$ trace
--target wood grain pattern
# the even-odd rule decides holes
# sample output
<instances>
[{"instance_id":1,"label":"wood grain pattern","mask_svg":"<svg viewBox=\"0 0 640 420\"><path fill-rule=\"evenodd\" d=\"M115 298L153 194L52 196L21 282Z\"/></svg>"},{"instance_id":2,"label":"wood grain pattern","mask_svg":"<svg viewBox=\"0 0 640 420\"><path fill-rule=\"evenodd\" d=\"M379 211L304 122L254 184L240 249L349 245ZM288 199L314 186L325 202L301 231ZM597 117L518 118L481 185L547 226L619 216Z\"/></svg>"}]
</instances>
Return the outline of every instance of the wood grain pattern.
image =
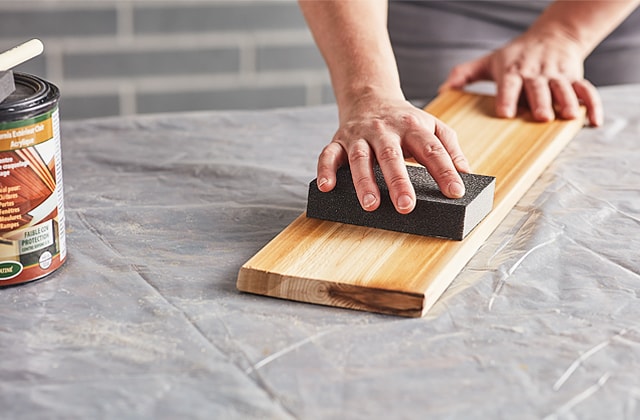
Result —
<instances>
[{"instance_id":1,"label":"wood grain pattern","mask_svg":"<svg viewBox=\"0 0 640 420\"><path fill-rule=\"evenodd\" d=\"M426 237L313 219L301 215L240 268L237 283L238 289L246 292L299 301L411 317L422 317L442 294L482 244L549 164L583 126L583 119L545 123L532 122L528 112L522 110L516 119L500 119L493 117L494 97L451 90L441 95L427 106L426 110L437 116L456 130L462 147L475 173L496 176L494 210L462 241Z\"/></svg>"}]
</instances>

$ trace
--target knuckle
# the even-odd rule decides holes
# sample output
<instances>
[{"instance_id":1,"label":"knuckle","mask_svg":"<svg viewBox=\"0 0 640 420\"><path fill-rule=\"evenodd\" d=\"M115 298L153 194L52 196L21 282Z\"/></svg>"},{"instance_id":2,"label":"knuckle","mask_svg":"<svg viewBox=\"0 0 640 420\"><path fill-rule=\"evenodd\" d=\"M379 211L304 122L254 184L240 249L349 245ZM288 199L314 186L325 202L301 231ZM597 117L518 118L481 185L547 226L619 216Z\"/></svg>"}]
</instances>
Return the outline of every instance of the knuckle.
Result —
<instances>
[{"instance_id":1,"label":"knuckle","mask_svg":"<svg viewBox=\"0 0 640 420\"><path fill-rule=\"evenodd\" d=\"M438 124L438 128L441 133L446 134L453 136L455 135L455 130L454 130L449 126L448 125L441 122Z\"/></svg>"},{"instance_id":2,"label":"knuckle","mask_svg":"<svg viewBox=\"0 0 640 420\"><path fill-rule=\"evenodd\" d=\"M401 117L402 124L407 131L411 131L420 129L422 126L421 122L417 116L413 114L406 114Z\"/></svg>"},{"instance_id":3,"label":"knuckle","mask_svg":"<svg viewBox=\"0 0 640 420\"><path fill-rule=\"evenodd\" d=\"M331 142L323 148L319 155L318 160L320 165L324 167L331 167L332 164L338 163L344 161L344 150L340 144L335 142Z\"/></svg>"},{"instance_id":4,"label":"knuckle","mask_svg":"<svg viewBox=\"0 0 640 420\"><path fill-rule=\"evenodd\" d=\"M349 154L349 161L352 163L361 161L365 160L368 161L371 157L370 153L368 149L363 147L354 147Z\"/></svg>"},{"instance_id":5,"label":"knuckle","mask_svg":"<svg viewBox=\"0 0 640 420\"><path fill-rule=\"evenodd\" d=\"M371 189L370 186L372 182L372 180L367 176L358 176L353 180L356 190L361 190L368 191Z\"/></svg>"},{"instance_id":6,"label":"knuckle","mask_svg":"<svg viewBox=\"0 0 640 420\"><path fill-rule=\"evenodd\" d=\"M454 129L445 124L441 124L437 127L438 131L437 134L440 139L448 141L457 143L458 142L458 138L457 133Z\"/></svg>"},{"instance_id":7,"label":"knuckle","mask_svg":"<svg viewBox=\"0 0 640 420\"><path fill-rule=\"evenodd\" d=\"M379 118L376 118L370 121L370 129L375 135L379 136L386 131L386 124L383 120Z\"/></svg>"},{"instance_id":8,"label":"knuckle","mask_svg":"<svg viewBox=\"0 0 640 420\"><path fill-rule=\"evenodd\" d=\"M352 121L350 121L340 127L336 133L334 137L334 141L340 138L351 138L358 127L358 124Z\"/></svg>"},{"instance_id":9,"label":"knuckle","mask_svg":"<svg viewBox=\"0 0 640 420\"><path fill-rule=\"evenodd\" d=\"M317 170L320 172L325 173L331 171L333 167L329 161L322 159L322 155L321 157L318 161L317 166Z\"/></svg>"},{"instance_id":10,"label":"knuckle","mask_svg":"<svg viewBox=\"0 0 640 420\"><path fill-rule=\"evenodd\" d=\"M337 144L332 142L325 146L322 150L320 154L323 157L327 157L327 158L331 157L336 156L338 152L336 149Z\"/></svg>"},{"instance_id":11,"label":"knuckle","mask_svg":"<svg viewBox=\"0 0 640 420\"><path fill-rule=\"evenodd\" d=\"M509 72L504 78L502 83L505 87L510 88L516 87L520 85L520 80L523 78L517 73L513 73Z\"/></svg>"},{"instance_id":12,"label":"knuckle","mask_svg":"<svg viewBox=\"0 0 640 420\"><path fill-rule=\"evenodd\" d=\"M456 154L451 157L452 161L453 162L455 166L463 166L467 164L468 163L466 158L464 155L460 154Z\"/></svg>"},{"instance_id":13,"label":"knuckle","mask_svg":"<svg viewBox=\"0 0 640 420\"><path fill-rule=\"evenodd\" d=\"M387 185L393 189L399 190L403 192L406 190L409 190L410 182L408 178L402 174L397 174L389 177L386 181Z\"/></svg>"},{"instance_id":14,"label":"knuckle","mask_svg":"<svg viewBox=\"0 0 640 420\"><path fill-rule=\"evenodd\" d=\"M440 173L438 174L440 179L446 179L457 178L457 172L454 170L450 168L444 168L438 172Z\"/></svg>"},{"instance_id":15,"label":"knuckle","mask_svg":"<svg viewBox=\"0 0 640 420\"><path fill-rule=\"evenodd\" d=\"M446 152L444 146L439 142L430 142L424 146L423 152L426 159L434 159L442 157Z\"/></svg>"},{"instance_id":16,"label":"knuckle","mask_svg":"<svg viewBox=\"0 0 640 420\"><path fill-rule=\"evenodd\" d=\"M377 154L378 160L384 162L392 161L402 157L402 153L396 148L392 146L386 146L381 149Z\"/></svg>"},{"instance_id":17,"label":"knuckle","mask_svg":"<svg viewBox=\"0 0 640 420\"><path fill-rule=\"evenodd\" d=\"M529 77L525 79L525 82L532 88L536 90L543 89L547 87L548 86L548 82L544 77L540 76L538 77Z\"/></svg>"},{"instance_id":18,"label":"knuckle","mask_svg":"<svg viewBox=\"0 0 640 420\"><path fill-rule=\"evenodd\" d=\"M506 75L512 77L520 77L523 71L524 66L522 62L518 60L506 66L505 71Z\"/></svg>"},{"instance_id":19,"label":"knuckle","mask_svg":"<svg viewBox=\"0 0 640 420\"><path fill-rule=\"evenodd\" d=\"M590 94L597 95L597 91L593 84L589 81L586 79L581 79L574 81L572 84L573 89L581 89L589 93Z\"/></svg>"}]
</instances>

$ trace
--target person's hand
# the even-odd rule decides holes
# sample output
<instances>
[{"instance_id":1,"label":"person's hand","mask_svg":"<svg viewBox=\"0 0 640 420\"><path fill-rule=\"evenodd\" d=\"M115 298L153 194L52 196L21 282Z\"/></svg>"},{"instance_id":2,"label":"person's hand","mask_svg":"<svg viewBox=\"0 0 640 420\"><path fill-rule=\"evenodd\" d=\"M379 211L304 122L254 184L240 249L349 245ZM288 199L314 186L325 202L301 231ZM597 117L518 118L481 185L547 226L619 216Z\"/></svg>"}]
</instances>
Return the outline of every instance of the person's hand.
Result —
<instances>
[{"instance_id":1,"label":"person's hand","mask_svg":"<svg viewBox=\"0 0 640 420\"><path fill-rule=\"evenodd\" d=\"M461 88L475 81L484 80L494 80L497 86L496 105L496 113L498 117L509 118L515 116L519 99L523 96L531 110L533 118L538 121L549 121L555 118L572 119L579 117L579 105L585 105L590 124L597 126L602 125L603 111L600 97L595 87L583 77L583 65L584 57L578 44L569 37L558 33L528 32L501 48L481 58L458 65L451 72L440 89Z\"/></svg>"},{"instance_id":2,"label":"person's hand","mask_svg":"<svg viewBox=\"0 0 640 420\"><path fill-rule=\"evenodd\" d=\"M332 140L323 150L318 158L317 179L318 188L325 193L335 188L337 168L349 164L358 198L363 210L370 211L377 209L381 200L373 169L375 161L379 164L389 191L390 197L397 211L403 214L411 212L416 204L415 192L407 173L404 158L411 157L427 168L443 193L450 198L461 198L464 194L464 185L458 172L469 172L469 165L460 148L455 131L433 116L415 107L403 99L387 99L376 97L360 97L354 103L340 110L340 126Z\"/></svg>"}]
</instances>

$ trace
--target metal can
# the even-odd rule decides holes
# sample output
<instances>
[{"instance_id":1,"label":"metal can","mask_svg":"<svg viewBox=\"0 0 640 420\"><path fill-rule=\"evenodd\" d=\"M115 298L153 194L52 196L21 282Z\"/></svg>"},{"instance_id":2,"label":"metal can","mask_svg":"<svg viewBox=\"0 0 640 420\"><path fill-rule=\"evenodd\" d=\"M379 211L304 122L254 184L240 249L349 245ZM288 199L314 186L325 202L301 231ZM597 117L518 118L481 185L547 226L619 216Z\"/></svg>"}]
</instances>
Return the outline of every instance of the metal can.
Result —
<instances>
[{"instance_id":1,"label":"metal can","mask_svg":"<svg viewBox=\"0 0 640 420\"><path fill-rule=\"evenodd\" d=\"M65 223L60 135L58 105L60 94L56 86L38 77L22 73L14 73L16 90L0 104L0 287L27 282L41 278L51 273L61 266L66 258Z\"/></svg>"}]
</instances>

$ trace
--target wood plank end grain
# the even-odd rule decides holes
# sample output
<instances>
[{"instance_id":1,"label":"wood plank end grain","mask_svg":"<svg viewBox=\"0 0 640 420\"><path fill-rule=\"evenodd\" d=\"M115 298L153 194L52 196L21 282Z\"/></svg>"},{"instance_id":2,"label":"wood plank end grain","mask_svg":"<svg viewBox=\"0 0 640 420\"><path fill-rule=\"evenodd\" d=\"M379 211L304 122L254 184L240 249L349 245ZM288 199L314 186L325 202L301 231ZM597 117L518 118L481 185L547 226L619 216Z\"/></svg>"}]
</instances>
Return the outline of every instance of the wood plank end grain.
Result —
<instances>
[{"instance_id":1,"label":"wood plank end grain","mask_svg":"<svg viewBox=\"0 0 640 420\"><path fill-rule=\"evenodd\" d=\"M289 300L311 303L328 306L407 317L420 317L424 314L425 295L398 290L389 290L328 281L309 278L300 278L288 276L273 272L266 272L247 263L239 270L237 285L238 290L245 292Z\"/></svg>"}]
</instances>

